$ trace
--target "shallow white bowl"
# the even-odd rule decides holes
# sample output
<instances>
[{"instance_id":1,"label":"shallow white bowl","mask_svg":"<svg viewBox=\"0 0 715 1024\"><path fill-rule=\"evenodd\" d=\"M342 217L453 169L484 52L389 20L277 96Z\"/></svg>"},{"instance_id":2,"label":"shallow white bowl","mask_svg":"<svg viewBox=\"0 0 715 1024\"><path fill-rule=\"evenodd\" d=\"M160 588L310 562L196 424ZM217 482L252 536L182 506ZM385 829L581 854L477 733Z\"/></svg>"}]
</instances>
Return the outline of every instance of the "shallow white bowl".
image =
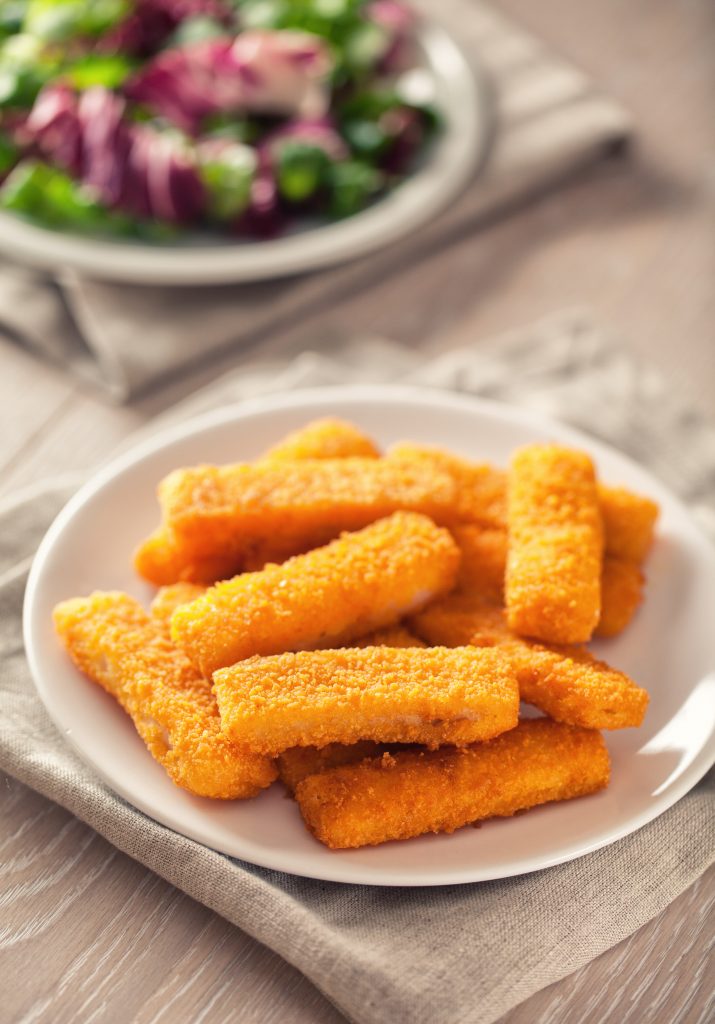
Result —
<instances>
[{"instance_id":1,"label":"shallow white bowl","mask_svg":"<svg viewBox=\"0 0 715 1024\"><path fill-rule=\"evenodd\" d=\"M49 230L0 211L0 251L13 259L53 272L71 268L94 278L152 285L203 285L255 281L310 271L353 259L390 244L430 220L461 192L474 174L487 149L490 126L488 93L480 76L447 32L429 23L419 33L424 65L434 81L435 103L444 120L444 129L423 165L386 197L364 211L340 222L311 227L274 240L231 243L197 236L171 246L86 237Z\"/></svg>"},{"instance_id":2,"label":"shallow white bowl","mask_svg":"<svg viewBox=\"0 0 715 1024\"><path fill-rule=\"evenodd\" d=\"M711 628L715 596L715 554L679 501L645 471L619 453L567 427L508 406L438 392L401 388L337 388L290 393L220 410L146 441L100 472L70 501L48 532L36 556L26 592L25 640L32 673L41 697L59 730L110 787L152 818L219 851L264 867L332 881L403 886L462 883L520 874L576 858L632 832L667 809L696 783L715 758L715 631ZM384 444L403 439L443 446L470 457L505 464L515 446L534 441L556 440L584 448L595 458L601 479L651 495L662 507L657 542L649 560L647 602L623 637L594 645L597 652L650 690L651 704L643 728L607 734L614 767L611 788L593 797L536 809L523 816L486 823L478 831L467 827L451 836L433 836L356 851L329 852L305 831L296 806L278 783L253 801L221 803L194 797L175 787L148 753L120 706L76 670L54 636L50 612L57 601L97 589L123 589L146 601L153 591L135 577L131 565L131 550L157 524L156 482L170 470L184 464L252 459L286 433L313 418L336 413L358 424Z\"/></svg>"}]
</instances>

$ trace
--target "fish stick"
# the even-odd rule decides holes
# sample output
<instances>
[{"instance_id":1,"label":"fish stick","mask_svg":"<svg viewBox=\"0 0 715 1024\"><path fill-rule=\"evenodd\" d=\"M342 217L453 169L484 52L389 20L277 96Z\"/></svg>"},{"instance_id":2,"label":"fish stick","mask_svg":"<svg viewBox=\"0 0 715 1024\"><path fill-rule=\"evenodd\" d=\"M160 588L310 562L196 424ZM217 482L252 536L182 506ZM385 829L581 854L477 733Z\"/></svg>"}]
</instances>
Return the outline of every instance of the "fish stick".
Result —
<instances>
[{"instance_id":1,"label":"fish stick","mask_svg":"<svg viewBox=\"0 0 715 1024\"><path fill-rule=\"evenodd\" d=\"M291 651L344 645L372 630L388 626L452 588L458 568L460 554L449 532L418 513L399 512L358 532L346 534L326 546L255 573L244 574L210 588L193 603L176 608L172 620L172 638L204 675L254 655L268 655Z\"/></svg>"},{"instance_id":2,"label":"fish stick","mask_svg":"<svg viewBox=\"0 0 715 1024\"><path fill-rule=\"evenodd\" d=\"M354 848L415 837L427 833L450 833L467 824L495 817L508 817L537 805L589 795L608 786L611 763L602 736L596 731L577 728L543 719L522 721L518 727L489 741L458 750L442 749L432 752L399 752L309 776L298 783L295 794L305 823L312 835L332 849Z\"/></svg>"},{"instance_id":3,"label":"fish stick","mask_svg":"<svg viewBox=\"0 0 715 1024\"><path fill-rule=\"evenodd\" d=\"M653 542L655 526L659 512L658 504L650 499L621 488L599 485L598 492L605 539L605 550L608 555L640 564L644 561Z\"/></svg>"},{"instance_id":4,"label":"fish stick","mask_svg":"<svg viewBox=\"0 0 715 1024\"><path fill-rule=\"evenodd\" d=\"M518 450L512 457L508 489L508 549L505 591L508 623L515 632L553 643L580 643L589 640L600 617L600 582L603 554L603 531L597 496L593 464L585 453L553 445L531 445Z\"/></svg>"},{"instance_id":5,"label":"fish stick","mask_svg":"<svg viewBox=\"0 0 715 1024\"><path fill-rule=\"evenodd\" d=\"M268 450L262 458L266 460L289 460L323 458L338 458L356 456L376 458L380 453L374 442L360 431L352 424L337 418L325 418L313 421L301 428L290 433L280 442Z\"/></svg>"},{"instance_id":6,"label":"fish stick","mask_svg":"<svg viewBox=\"0 0 715 1024\"><path fill-rule=\"evenodd\" d=\"M150 610L153 619L157 622L163 624L168 633L172 616L177 607L191 602L204 593L206 588L202 585L185 582L180 582L165 586L160 588L152 601Z\"/></svg>"},{"instance_id":7,"label":"fish stick","mask_svg":"<svg viewBox=\"0 0 715 1024\"><path fill-rule=\"evenodd\" d=\"M278 775L291 794L294 794L297 786L304 778L346 764L354 764L366 759L380 756L388 749L385 745L369 740L365 740L349 745L332 743L320 748L310 746L289 748L277 757Z\"/></svg>"},{"instance_id":8,"label":"fish stick","mask_svg":"<svg viewBox=\"0 0 715 1024\"><path fill-rule=\"evenodd\" d=\"M203 566L209 565L217 580L235 574L258 549L263 551L279 538L282 549L299 552L327 543L345 530L357 530L398 510L419 511L445 526L459 519L458 488L452 476L429 465L383 459L350 457L338 459L316 459L223 466L204 466L174 471L160 483L159 494L163 512L164 538L171 548L171 558L158 558L156 534L138 548L134 564L143 576L159 586L182 579L205 583Z\"/></svg>"},{"instance_id":9,"label":"fish stick","mask_svg":"<svg viewBox=\"0 0 715 1024\"><path fill-rule=\"evenodd\" d=\"M293 746L324 746L330 743L350 744L365 739L388 743L422 743L431 747L447 744L462 745L499 734L517 725L519 692L510 659L501 652L468 647L449 650L442 648L419 649L376 647L290 653L269 657L254 657L214 673L214 685L224 732L237 743L259 753L278 754Z\"/></svg>"},{"instance_id":10,"label":"fish stick","mask_svg":"<svg viewBox=\"0 0 715 1024\"><path fill-rule=\"evenodd\" d=\"M113 591L65 601L54 609L54 620L59 637L78 668L112 695L130 716L152 756L164 767L174 783L197 795L221 799L250 798L272 782L278 773L272 761L239 749L221 733L218 710L210 682L198 675L184 655L171 645L160 622L153 621L133 598Z\"/></svg>"},{"instance_id":11,"label":"fish stick","mask_svg":"<svg viewBox=\"0 0 715 1024\"><path fill-rule=\"evenodd\" d=\"M535 706L555 720L574 725L598 729L617 729L641 726L649 701L648 692L638 686L625 674L598 660L585 649L577 646L562 647L546 646L515 636L508 627L504 611L470 595L459 594L450 596L432 605L409 621L416 633L429 643L452 647L461 647L467 644L498 649L510 657L518 682L521 700Z\"/></svg>"},{"instance_id":12,"label":"fish stick","mask_svg":"<svg viewBox=\"0 0 715 1024\"><path fill-rule=\"evenodd\" d=\"M602 594L600 619L594 634L599 637L612 637L623 631L631 621L642 601L645 578L638 564L629 560L607 556L604 561L601 583Z\"/></svg>"}]
</instances>

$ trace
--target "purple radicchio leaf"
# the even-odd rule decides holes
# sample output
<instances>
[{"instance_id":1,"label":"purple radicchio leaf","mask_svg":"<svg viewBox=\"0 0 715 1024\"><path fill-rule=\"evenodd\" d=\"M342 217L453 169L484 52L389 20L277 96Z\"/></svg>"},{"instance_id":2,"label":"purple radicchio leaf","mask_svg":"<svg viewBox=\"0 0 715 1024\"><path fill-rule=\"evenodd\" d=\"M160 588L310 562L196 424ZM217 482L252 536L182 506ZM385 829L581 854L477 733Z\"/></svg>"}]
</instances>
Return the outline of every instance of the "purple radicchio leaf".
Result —
<instances>
[{"instance_id":1,"label":"purple radicchio leaf","mask_svg":"<svg viewBox=\"0 0 715 1024\"><path fill-rule=\"evenodd\" d=\"M127 95L162 115L187 133L197 134L205 117L220 112L268 113L289 116L321 116L328 110L329 98L324 82L332 64L326 45L316 37L300 32L247 31L236 37L207 40L161 53L134 77L126 86Z\"/></svg>"}]
</instances>

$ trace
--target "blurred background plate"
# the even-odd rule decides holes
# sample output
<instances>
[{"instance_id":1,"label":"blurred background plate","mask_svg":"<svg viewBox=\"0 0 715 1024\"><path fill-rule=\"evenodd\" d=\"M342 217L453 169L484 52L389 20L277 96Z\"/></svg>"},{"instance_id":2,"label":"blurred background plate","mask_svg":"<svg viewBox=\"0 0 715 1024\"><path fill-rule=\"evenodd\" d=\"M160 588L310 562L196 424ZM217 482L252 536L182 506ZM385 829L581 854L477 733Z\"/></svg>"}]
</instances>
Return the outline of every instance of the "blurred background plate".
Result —
<instances>
[{"instance_id":1,"label":"blurred background plate","mask_svg":"<svg viewBox=\"0 0 715 1024\"><path fill-rule=\"evenodd\" d=\"M303 228L292 235L273 240L232 243L203 235L172 245L141 244L80 236L49 230L0 212L0 250L13 259L53 272L71 269L98 279L161 285L202 285L256 281L314 270L362 256L395 241L429 221L464 189L484 160L489 145L491 116L488 90L481 75L450 36L436 25L426 24L418 36L426 70L434 91L434 103L444 119L444 129L431 147L423 165L393 191L366 210L341 222Z\"/></svg>"}]
</instances>

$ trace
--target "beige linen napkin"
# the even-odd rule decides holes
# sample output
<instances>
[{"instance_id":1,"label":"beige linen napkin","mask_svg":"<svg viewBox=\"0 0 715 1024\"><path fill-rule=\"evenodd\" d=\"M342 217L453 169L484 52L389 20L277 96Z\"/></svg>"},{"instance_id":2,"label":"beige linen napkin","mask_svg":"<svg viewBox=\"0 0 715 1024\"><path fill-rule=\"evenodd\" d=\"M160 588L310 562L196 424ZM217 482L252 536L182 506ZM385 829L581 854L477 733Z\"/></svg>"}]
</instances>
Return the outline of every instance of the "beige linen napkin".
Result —
<instances>
[{"instance_id":1,"label":"beige linen napkin","mask_svg":"<svg viewBox=\"0 0 715 1024\"><path fill-rule=\"evenodd\" d=\"M172 289L114 285L82 278L57 267L57 283L33 272L6 264L0 270L0 332L97 383L120 402L226 347L288 323L332 297L388 277L396 268L418 259L454 238L476 231L485 220L501 214L577 168L615 149L627 136L631 127L626 112L578 71L491 7L475 0L420 0L420 6L449 27L486 77L495 107L495 133L487 164L463 197L429 226L379 254L329 271L280 281L240 286Z\"/></svg>"},{"instance_id":2,"label":"beige linen napkin","mask_svg":"<svg viewBox=\"0 0 715 1024\"><path fill-rule=\"evenodd\" d=\"M116 796L76 757L50 723L30 680L21 642L21 605L29 561L43 533L69 493L66 487L47 484L0 509L0 767L75 813L119 848L273 949L304 973L356 1024L489 1024L532 993L577 969L640 927L689 886L715 858L712 822L715 771L658 819L621 841L570 863L512 879L433 889L389 889L325 883L265 870L218 854L157 824ZM559 416L621 447L679 491L715 538L715 432L672 397L660 379L609 344L587 318L571 314L515 333L497 346L463 350L424 364L411 352L379 340L349 344L332 356L307 353L293 362L245 366L192 400L191 412L286 388L361 381L398 381L435 386L504 400ZM189 410L185 404L172 414L175 419Z\"/></svg>"}]
</instances>

